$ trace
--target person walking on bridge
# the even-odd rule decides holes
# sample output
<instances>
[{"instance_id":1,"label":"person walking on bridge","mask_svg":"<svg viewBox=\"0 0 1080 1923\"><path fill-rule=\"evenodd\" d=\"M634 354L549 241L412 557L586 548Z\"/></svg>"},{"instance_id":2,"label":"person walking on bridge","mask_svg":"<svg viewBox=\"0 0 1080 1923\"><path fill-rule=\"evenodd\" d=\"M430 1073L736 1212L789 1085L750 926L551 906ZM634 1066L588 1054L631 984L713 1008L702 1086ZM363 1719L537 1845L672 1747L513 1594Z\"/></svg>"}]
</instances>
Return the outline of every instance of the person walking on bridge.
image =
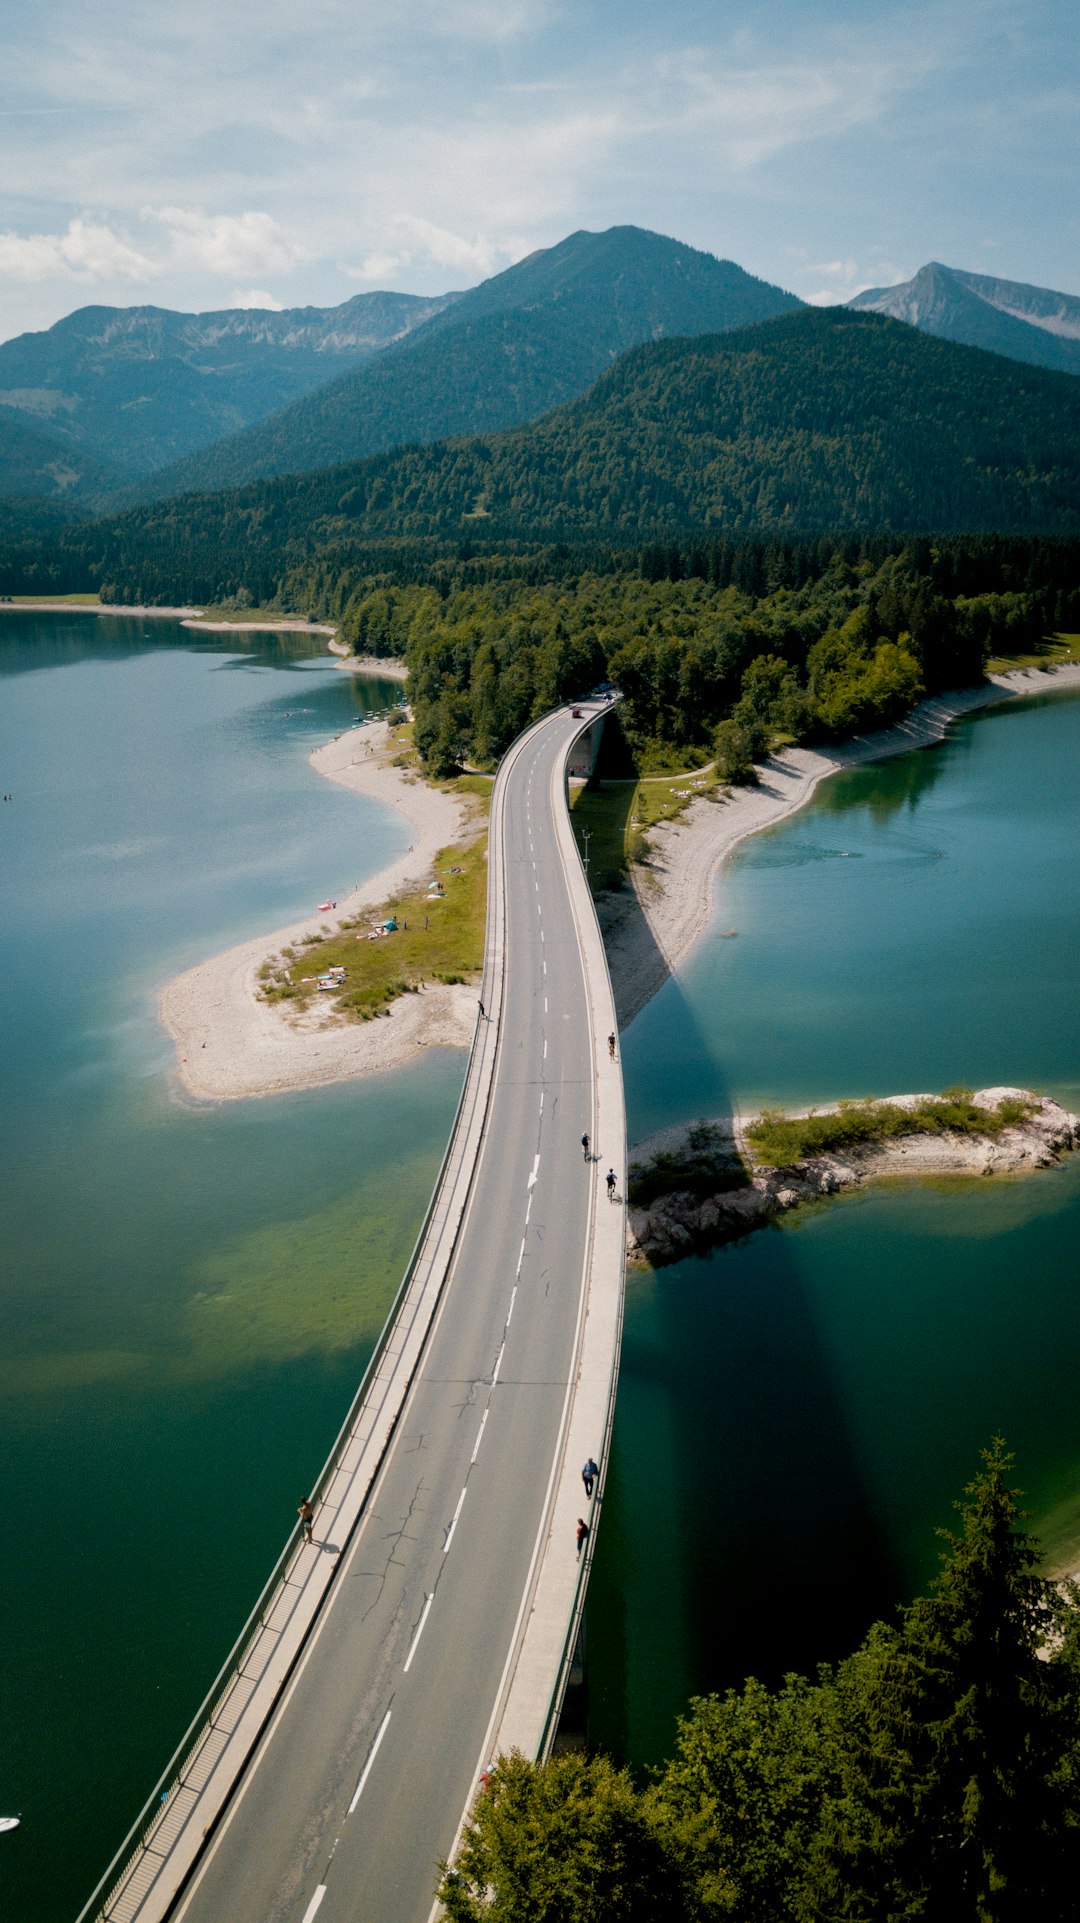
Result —
<instances>
[{"instance_id":1,"label":"person walking on bridge","mask_svg":"<svg viewBox=\"0 0 1080 1923\"><path fill-rule=\"evenodd\" d=\"M577 1555L579 1559L590 1533L589 1526L585 1520L579 1517L576 1528Z\"/></svg>"},{"instance_id":2,"label":"person walking on bridge","mask_svg":"<svg viewBox=\"0 0 1080 1923\"><path fill-rule=\"evenodd\" d=\"M598 1466L590 1455L583 1466L581 1473L587 1499L591 1500L595 1483L599 1473Z\"/></svg>"},{"instance_id":3,"label":"person walking on bridge","mask_svg":"<svg viewBox=\"0 0 1080 1923\"><path fill-rule=\"evenodd\" d=\"M587 1132L582 1134L581 1140L581 1144L583 1152L583 1158L587 1163L589 1159L590 1143L590 1138Z\"/></svg>"},{"instance_id":4,"label":"person walking on bridge","mask_svg":"<svg viewBox=\"0 0 1080 1923\"><path fill-rule=\"evenodd\" d=\"M306 1544L313 1544L313 1532L314 1510L310 1499L306 1498L301 1501L298 1510L303 1526L303 1539Z\"/></svg>"},{"instance_id":5,"label":"person walking on bridge","mask_svg":"<svg viewBox=\"0 0 1080 1923\"><path fill-rule=\"evenodd\" d=\"M617 1177L614 1170L609 1168L606 1178L607 1191L609 1202L614 1202L616 1198Z\"/></svg>"},{"instance_id":6,"label":"person walking on bridge","mask_svg":"<svg viewBox=\"0 0 1080 1923\"><path fill-rule=\"evenodd\" d=\"M614 1062L616 1055L616 1034L613 1030L607 1037L610 1061Z\"/></svg>"}]
</instances>

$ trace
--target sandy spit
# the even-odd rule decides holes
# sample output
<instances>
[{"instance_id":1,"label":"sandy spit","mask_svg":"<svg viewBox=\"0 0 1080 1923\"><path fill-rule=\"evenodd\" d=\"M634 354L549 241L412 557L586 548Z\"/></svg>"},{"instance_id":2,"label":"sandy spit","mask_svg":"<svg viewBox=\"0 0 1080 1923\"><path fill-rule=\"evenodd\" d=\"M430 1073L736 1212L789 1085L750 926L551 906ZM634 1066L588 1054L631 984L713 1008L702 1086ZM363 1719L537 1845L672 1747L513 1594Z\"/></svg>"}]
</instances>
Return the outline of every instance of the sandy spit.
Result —
<instances>
[{"instance_id":1,"label":"sandy spit","mask_svg":"<svg viewBox=\"0 0 1080 1923\"><path fill-rule=\"evenodd\" d=\"M237 621L206 619L198 610L180 623L185 627L214 632L301 632L333 636L337 631L330 625L312 622L300 617L287 617Z\"/></svg>"},{"instance_id":2,"label":"sandy spit","mask_svg":"<svg viewBox=\"0 0 1080 1923\"><path fill-rule=\"evenodd\" d=\"M620 1028L625 1028L684 960L717 914L723 926L723 891L715 885L724 860L742 840L795 812L809 800L820 781L836 771L942 741L953 718L1012 698L1064 686L1080 686L1080 663L1049 670L1016 671L993 678L981 687L954 691L923 702L896 727L850 740L828 753L792 747L770 758L761 767L756 788L736 788L722 801L697 800L675 821L648 830L652 853L647 863L632 870L628 887L601 900L599 911L613 983Z\"/></svg>"},{"instance_id":3,"label":"sandy spit","mask_svg":"<svg viewBox=\"0 0 1080 1923\"><path fill-rule=\"evenodd\" d=\"M999 1086L974 1092L972 1099L980 1107L993 1111L1006 1098L1018 1098L1032 1105L1027 1120L1004 1127L999 1136L954 1133L906 1135L812 1156L781 1168L755 1163L745 1132L752 1118L726 1116L714 1119L715 1141L710 1152L718 1175L714 1194L698 1195L673 1188L644 1205L627 1208L627 1254L633 1266L660 1266L752 1231L789 1210L879 1180L906 1177L1015 1175L1052 1166L1080 1144L1080 1119L1051 1099L1028 1090ZM658 1154L684 1156L695 1124L687 1123L658 1132L630 1150L631 1167L646 1168ZM725 1190L721 1172L752 1170L747 1186ZM937 1098L926 1094L883 1097L891 1106L908 1107ZM813 1111L792 1111L792 1115L835 1113L831 1103Z\"/></svg>"},{"instance_id":4,"label":"sandy spit","mask_svg":"<svg viewBox=\"0 0 1080 1923\"><path fill-rule=\"evenodd\" d=\"M395 1002L387 1016L366 1024L339 1022L315 1008L300 1015L286 1004L269 1005L257 1000L257 969L280 949L428 877L436 850L470 836L474 813L470 804L392 766L384 723L345 733L310 756L313 767L329 778L400 809L415 831L408 855L339 902L334 916L311 915L285 929L255 938L191 969L167 985L159 999L160 1016L177 1045L178 1073L187 1093L205 1100L235 1099L313 1086L400 1066L422 1046L469 1045L475 1017L475 995L469 986L433 987ZM696 801L679 820L650 830L653 852L647 866L634 870L629 888L600 902L600 913L620 1022L623 1029L685 958L719 909L714 885L724 859L741 840L802 807L821 780L839 769L941 741L953 717L1022 694L1080 683L1080 663L1052 671L1019 672L924 703L895 728L855 740L829 754L793 747L764 763L756 789L736 789L723 802ZM404 677L404 664L375 657L346 657L342 668Z\"/></svg>"},{"instance_id":5,"label":"sandy spit","mask_svg":"<svg viewBox=\"0 0 1080 1923\"><path fill-rule=\"evenodd\" d=\"M201 613L200 609L189 606L172 607L91 603L71 603L64 601L27 601L12 600L0 602L0 612L13 611L36 613L52 613L180 619L186 624L195 624Z\"/></svg>"},{"instance_id":6,"label":"sandy spit","mask_svg":"<svg viewBox=\"0 0 1080 1923\"><path fill-rule=\"evenodd\" d=\"M437 986L398 999L386 1016L365 1023L337 1020L316 1006L300 1015L287 1004L268 1004L257 999L257 970L265 960L323 927L337 928L345 917L382 902L399 889L428 879L438 849L469 838L477 823L475 806L392 766L387 727L380 723L344 733L310 755L315 770L358 794L372 796L404 813L415 834L406 856L339 901L333 914L313 913L284 929L249 940L185 972L167 985L159 997L160 1017L177 1044L177 1073L187 1093L203 1100L227 1100L299 1089L390 1069L415 1058L418 1047L469 1045L476 1016L476 995L469 986Z\"/></svg>"}]
</instances>

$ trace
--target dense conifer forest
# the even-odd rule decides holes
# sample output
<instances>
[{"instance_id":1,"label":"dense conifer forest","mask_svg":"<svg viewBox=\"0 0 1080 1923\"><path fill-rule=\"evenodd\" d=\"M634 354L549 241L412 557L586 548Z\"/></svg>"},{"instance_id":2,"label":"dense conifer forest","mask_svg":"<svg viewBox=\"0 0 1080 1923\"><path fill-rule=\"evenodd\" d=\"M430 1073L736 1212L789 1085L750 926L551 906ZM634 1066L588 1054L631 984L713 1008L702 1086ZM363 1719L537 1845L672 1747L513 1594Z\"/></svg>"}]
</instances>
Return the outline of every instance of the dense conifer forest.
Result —
<instances>
[{"instance_id":1,"label":"dense conifer forest","mask_svg":"<svg viewBox=\"0 0 1080 1923\"><path fill-rule=\"evenodd\" d=\"M852 1657L809 1678L791 1674L773 1688L751 1679L739 1690L693 1702L679 1727L674 1756L644 1784L603 1758L570 1754L538 1765L516 1756L499 1760L476 1802L459 1856L440 1893L455 1923L769 1923L891 1923L918 1918L933 1923L1057 1923L1076 1915L1080 1849L1080 1598L1073 1586L1057 1587L1037 1575L1037 1544L1024 1532L1010 1456L997 1441L969 1487L931 1592L872 1629Z\"/></svg>"}]
</instances>

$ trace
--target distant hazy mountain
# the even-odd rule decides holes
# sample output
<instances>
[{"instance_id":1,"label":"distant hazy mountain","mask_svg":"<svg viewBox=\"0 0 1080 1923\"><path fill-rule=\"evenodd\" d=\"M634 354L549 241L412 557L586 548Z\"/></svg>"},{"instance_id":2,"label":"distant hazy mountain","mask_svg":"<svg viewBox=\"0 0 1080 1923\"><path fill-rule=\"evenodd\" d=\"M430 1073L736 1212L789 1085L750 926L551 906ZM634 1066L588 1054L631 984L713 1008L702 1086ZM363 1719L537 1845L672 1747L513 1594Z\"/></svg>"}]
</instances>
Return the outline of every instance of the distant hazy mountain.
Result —
<instances>
[{"instance_id":1,"label":"distant hazy mountain","mask_svg":"<svg viewBox=\"0 0 1080 1923\"><path fill-rule=\"evenodd\" d=\"M1080 375L1080 298L1055 291L953 269L931 261L912 280L891 288L865 290L849 303L852 308L884 314L956 342L976 346L1022 361Z\"/></svg>"},{"instance_id":2,"label":"distant hazy mountain","mask_svg":"<svg viewBox=\"0 0 1080 1923\"><path fill-rule=\"evenodd\" d=\"M502 539L635 543L669 534L761 535L858 530L1075 534L1080 532L1080 381L934 338L885 318L838 309L808 309L723 336L653 342L630 350L581 399L523 428L397 451L317 473L251 482L238 490L147 505L72 532L64 553L103 570L103 578L125 598L219 600L245 586L260 600L327 551L336 570L353 551L367 567L380 545L431 538L497 545Z\"/></svg>"},{"instance_id":3,"label":"distant hazy mountain","mask_svg":"<svg viewBox=\"0 0 1080 1923\"><path fill-rule=\"evenodd\" d=\"M116 487L120 479L119 472L17 412L0 405L0 498L29 500L34 497L61 507L72 516L89 512Z\"/></svg>"},{"instance_id":4,"label":"distant hazy mountain","mask_svg":"<svg viewBox=\"0 0 1080 1923\"><path fill-rule=\"evenodd\" d=\"M411 443L428 443L453 434L491 432L527 421L584 392L623 350L640 342L665 336L715 333L799 308L797 298L751 276L734 264L644 230L624 226L599 234L581 232L524 260L469 292L368 365L335 381L268 420L159 474L139 489L141 499L236 485L253 478L315 469Z\"/></svg>"},{"instance_id":5,"label":"distant hazy mountain","mask_svg":"<svg viewBox=\"0 0 1080 1923\"><path fill-rule=\"evenodd\" d=\"M437 312L455 297L422 298L392 293L369 293L332 308L306 308L277 312L241 309L193 315L152 307L79 309L44 332L25 334L0 344L0 406L16 412L28 428L37 428L131 476L145 473L259 419L359 363Z\"/></svg>"}]
</instances>

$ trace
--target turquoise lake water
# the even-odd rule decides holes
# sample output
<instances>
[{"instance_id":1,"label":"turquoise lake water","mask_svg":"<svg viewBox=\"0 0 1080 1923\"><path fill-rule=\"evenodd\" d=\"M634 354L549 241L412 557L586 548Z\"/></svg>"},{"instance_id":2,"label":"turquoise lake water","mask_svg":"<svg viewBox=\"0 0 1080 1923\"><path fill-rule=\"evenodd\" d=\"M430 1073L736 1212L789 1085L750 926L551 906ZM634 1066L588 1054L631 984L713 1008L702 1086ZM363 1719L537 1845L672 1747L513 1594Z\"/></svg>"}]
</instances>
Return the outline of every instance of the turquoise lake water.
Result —
<instances>
[{"instance_id":1,"label":"turquoise lake water","mask_svg":"<svg viewBox=\"0 0 1080 1923\"><path fill-rule=\"evenodd\" d=\"M0 1811L21 1810L23 1827L0 1841L0 1914L19 1923L54 1923L77 1912L159 1774L236 1636L339 1427L408 1256L443 1150L463 1074L460 1053L430 1053L409 1073L281 1098L209 1107L177 1099L171 1080L172 1046L156 1020L154 990L181 967L235 940L283 925L399 856L411 835L402 818L315 775L309 750L395 695L394 685L337 672L317 636L195 635L168 621L0 615L0 791L14 796L0 808L3 1139L0 1179L5 1252L0 1282L0 1450L9 1509L0 1597L3 1650Z\"/></svg>"},{"instance_id":2,"label":"turquoise lake water","mask_svg":"<svg viewBox=\"0 0 1080 1923\"><path fill-rule=\"evenodd\" d=\"M588 1608L592 1738L636 1762L669 1754L676 1715L690 1696L846 1654L875 1618L915 1592L936 1569L935 1534L995 1431L1014 1447L1034 1526L1058 1556L1080 1540L1080 1158L1021 1181L883 1187L810 1211L732 1247L629 1280L614 1452ZM745 844L722 874L719 916L678 984L670 981L629 1030L622 1045L631 1141L677 1120L856 1096L1008 1083L1037 1087L1080 1109L1079 700L1056 694L989 712L956 727L945 746L831 779L801 814Z\"/></svg>"},{"instance_id":3,"label":"turquoise lake water","mask_svg":"<svg viewBox=\"0 0 1080 1923\"><path fill-rule=\"evenodd\" d=\"M73 1918L166 1761L237 1633L338 1427L410 1249L445 1143L464 1068L460 1054L432 1053L407 1074L264 1101L209 1107L177 1099L153 990L179 968L245 936L282 925L402 853L410 834L399 818L316 777L307 752L394 691L335 671L314 636L197 636L167 622L0 615L0 816L3 1105L0 1444L11 1508L0 1585L4 1648L0 1810L22 1809L24 1828L0 1841L0 1915L32 1923ZM1034 1519L1061 1548L1080 1538L1079 1159L1021 1182L880 1190L832 1204L712 1257L630 1279L616 1437L588 1613L593 1736L623 1757L660 1759L688 1695L841 1653L934 1568L934 1532L995 1428L1015 1446ZM1077 701L1052 696L962 723L944 748L836 778L800 816L748 844L724 872L721 916L678 986L670 982L623 1041L631 1135L726 1108L993 1081L1034 1082L1080 1107Z\"/></svg>"}]
</instances>

